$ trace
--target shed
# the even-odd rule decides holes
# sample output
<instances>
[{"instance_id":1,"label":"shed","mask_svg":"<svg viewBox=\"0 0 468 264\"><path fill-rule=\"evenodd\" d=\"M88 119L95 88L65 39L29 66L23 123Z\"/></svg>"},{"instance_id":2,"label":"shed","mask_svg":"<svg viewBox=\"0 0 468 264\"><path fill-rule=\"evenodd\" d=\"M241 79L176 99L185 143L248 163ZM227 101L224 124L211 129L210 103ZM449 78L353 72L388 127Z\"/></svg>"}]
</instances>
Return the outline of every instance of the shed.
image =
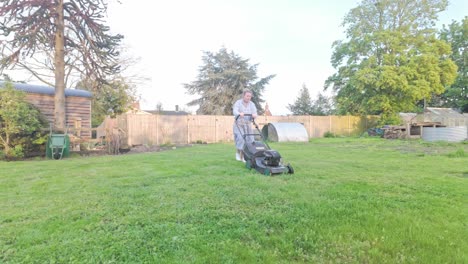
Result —
<instances>
[{"instance_id":1,"label":"shed","mask_svg":"<svg viewBox=\"0 0 468 264\"><path fill-rule=\"evenodd\" d=\"M443 125L447 127L467 126L468 124L466 123L465 116L462 114L453 109L449 108L430 108L428 107L423 114L425 123L426 122L439 122Z\"/></svg>"},{"instance_id":2,"label":"shed","mask_svg":"<svg viewBox=\"0 0 468 264\"><path fill-rule=\"evenodd\" d=\"M276 142L285 142L289 141L302 142L308 142L309 139L307 131L302 123L269 123L262 128L262 133L265 138L271 141Z\"/></svg>"},{"instance_id":3,"label":"shed","mask_svg":"<svg viewBox=\"0 0 468 264\"><path fill-rule=\"evenodd\" d=\"M65 104L66 118L66 123L68 127L78 127L88 129L80 132L79 136L85 138L91 138L91 102L92 94L88 91L76 89L65 89L65 96L66 100ZM50 124L54 122L54 102L55 88L48 86L19 83L12 83L15 89L26 92L26 100L38 108ZM5 82L0 81L0 87L4 86Z\"/></svg>"},{"instance_id":4,"label":"shed","mask_svg":"<svg viewBox=\"0 0 468 264\"><path fill-rule=\"evenodd\" d=\"M400 113L401 118L405 124L426 123L437 123L443 126L447 127L464 126L468 125L467 118L462 114L453 109L449 108L433 108L427 107L423 113L415 114L417 113Z\"/></svg>"},{"instance_id":5,"label":"shed","mask_svg":"<svg viewBox=\"0 0 468 264\"><path fill-rule=\"evenodd\" d=\"M424 117L423 115L419 115L416 113L408 113L400 112L399 115L404 125L405 124L410 124L424 122Z\"/></svg>"}]
</instances>

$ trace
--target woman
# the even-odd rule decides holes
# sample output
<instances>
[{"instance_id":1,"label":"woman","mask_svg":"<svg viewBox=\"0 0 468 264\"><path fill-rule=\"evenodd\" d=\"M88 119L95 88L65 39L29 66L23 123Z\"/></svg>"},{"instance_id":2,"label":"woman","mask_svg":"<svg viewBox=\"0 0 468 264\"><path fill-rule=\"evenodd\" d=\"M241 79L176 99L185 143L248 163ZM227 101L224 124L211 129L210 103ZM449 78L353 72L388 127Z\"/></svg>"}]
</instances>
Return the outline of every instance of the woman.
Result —
<instances>
[{"instance_id":1,"label":"woman","mask_svg":"<svg viewBox=\"0 0 468 264\"><path fill-rule=\"evenodd\" d=\"M233 113L235 117L240 116L237 120L237 125L235 120L233 127L234 138L236 149L236 160L245 162L242 150L245 144L244 139L241 135L248 134L252 134L251 122L251 118L257 118L257 110L255 104L251 101L252 97L252 92L249 90L244 90L243 93L242 98L236 101L233 107ZM249 114L252 116L245 116L245 114Z\"/></svg>"}]
</instances>

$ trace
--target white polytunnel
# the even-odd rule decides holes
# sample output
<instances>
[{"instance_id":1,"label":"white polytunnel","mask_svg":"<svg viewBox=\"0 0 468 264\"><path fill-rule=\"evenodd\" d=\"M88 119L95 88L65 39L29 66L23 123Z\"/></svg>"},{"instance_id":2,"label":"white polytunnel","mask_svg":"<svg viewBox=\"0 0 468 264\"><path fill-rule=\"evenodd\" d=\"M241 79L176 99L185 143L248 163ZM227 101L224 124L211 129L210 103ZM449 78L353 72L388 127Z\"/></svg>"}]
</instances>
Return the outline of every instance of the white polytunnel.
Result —
<instances>
[{"instance_id":1,"label":"white polytunnel","mask_svg":"<svg viewBox=\"0 0 468 264\"><path fill-rule=\"evenodd\" d=\"M300 142L308 142L309 139L307 131L302 123L269 123L262 128L262 133L265 138L270 141L275 142L285 142L289 141Z\"/></svg>"}]
</instances>

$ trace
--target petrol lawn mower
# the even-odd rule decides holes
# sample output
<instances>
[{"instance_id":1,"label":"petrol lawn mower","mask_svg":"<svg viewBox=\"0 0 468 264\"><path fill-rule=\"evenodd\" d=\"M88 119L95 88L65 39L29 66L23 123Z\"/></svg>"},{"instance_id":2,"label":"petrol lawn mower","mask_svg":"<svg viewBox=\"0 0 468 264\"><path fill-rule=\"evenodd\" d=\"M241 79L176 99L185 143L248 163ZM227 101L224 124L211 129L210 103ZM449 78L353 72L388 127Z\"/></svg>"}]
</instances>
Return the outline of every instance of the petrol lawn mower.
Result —
<instances>
[{"instance_id":1,"label":"petrol lawn mower","mask_svg":"<svg viewBox=\"0 0 468 264\"><path fill-rule=\"evenodd\" d=\"M277 151L270 148L254 119L251 114L243 114L251 119L239 119L240 115L236 116L235 122L245 142L242 152L245 160L246 166L249 169L255 169L259 172L265 175L270 175L287 173L292 174L294 173L294 169L288 162L287 166L283 164L281 155ZM258 133L252 133L251 129L247 129L253 124ZM243 122L240 126L239 122Z\"/></svg>"}]
</instances>

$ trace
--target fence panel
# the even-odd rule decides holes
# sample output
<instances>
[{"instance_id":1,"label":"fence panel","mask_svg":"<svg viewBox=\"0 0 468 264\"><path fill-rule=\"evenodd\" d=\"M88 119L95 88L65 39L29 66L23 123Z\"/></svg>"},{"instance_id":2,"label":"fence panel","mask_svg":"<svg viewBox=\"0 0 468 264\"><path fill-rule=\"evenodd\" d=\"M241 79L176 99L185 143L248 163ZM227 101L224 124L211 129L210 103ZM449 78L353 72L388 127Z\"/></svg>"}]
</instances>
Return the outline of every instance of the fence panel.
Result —
<instances>
[{"instance_id":1,"label":"fence panel","mask_svg":"<svg viewBox=\"0 0 468 264\"><path fill-rule=\"evenodd\" d=\"M183 144L187 143L188 131L188 116L180 116L160 115L156 115L158 118L158 144L175 144L173 143L179 144L179 143Z\"/></svg>"},{"instance_id":2,"label":"fence panel","mask_svg":"<svg viewBox=\"0 0 468 264\"><path fill-rule=\"evenodd\" d=\"M323 137L325 133L331 131L332 127L331 121L331 117L329 116L310 116L310 126L308 131L310 139L311 138L316 138Z\"/></svg>"},{"instance_id":3,"label":"fence panel","mask_svg":"<svg viewBox=\"0 0 468 264\"><path fill-rule=\"evenodd\" d=\"M233 132L234 118L233 116L216 116L217 120L216 133L216 141L214 142L233 142L234 140Z\"/></svg>"},{"instance_id":4,"label":"fence panel","mask_svg":"<svg viewBox=\"0 0 468 264\"><path fill-rule=\"evenodd\" d=\"M188 128L189 126L187 143L196 143L205 142L210 143L214 142L214 138L215 124L216 116L199 115L195 116L188 116Z\"/></svg>"},{"instance_id":5,"label":"fence panel","mask_svg":"<svg viewBox=\"0 0 468 264\"><path fill-rule=\"evenodd\" d=\"M158 144L156 134L157 129L156 122L156 117L158 116L153 115L131 114L126 114L127 124L127 128L126 132L128 139L128 145L132 146L133 145L142 145L144 144L149 145Z\"/></svg>"}]
</instances>

